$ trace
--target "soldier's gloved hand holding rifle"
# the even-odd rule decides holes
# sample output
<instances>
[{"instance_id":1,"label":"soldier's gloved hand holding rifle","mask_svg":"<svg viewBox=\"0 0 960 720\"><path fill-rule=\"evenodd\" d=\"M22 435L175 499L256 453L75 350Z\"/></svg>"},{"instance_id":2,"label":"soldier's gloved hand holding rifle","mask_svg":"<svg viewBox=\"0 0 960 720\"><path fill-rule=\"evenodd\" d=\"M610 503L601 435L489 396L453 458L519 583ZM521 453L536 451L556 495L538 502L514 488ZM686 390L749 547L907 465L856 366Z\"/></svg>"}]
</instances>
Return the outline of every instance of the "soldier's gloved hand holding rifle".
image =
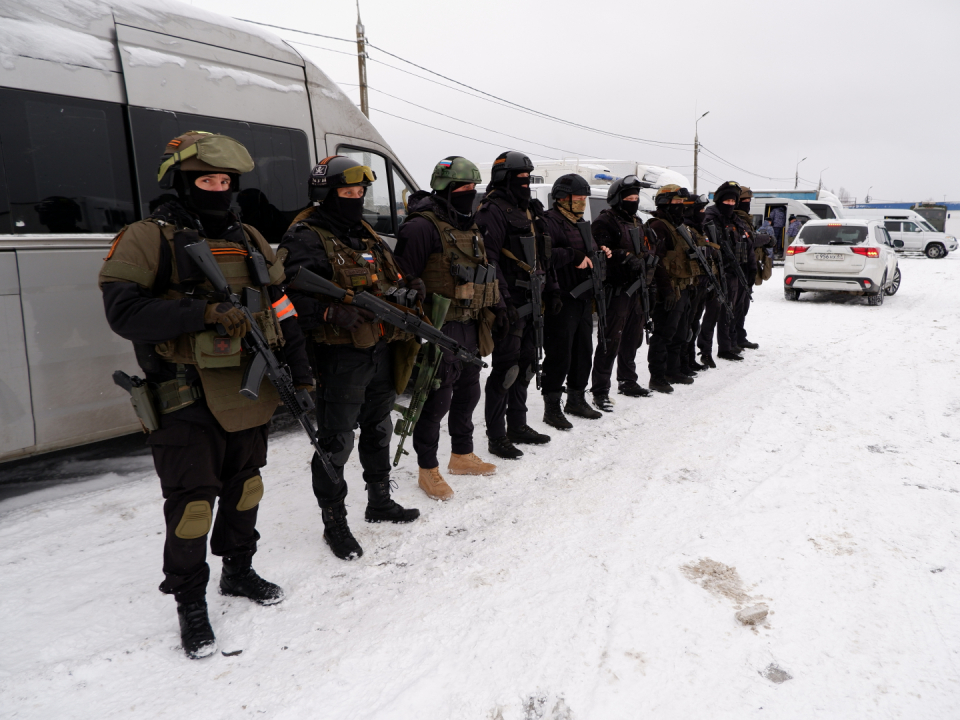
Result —
<instances>
[{"instance_id":1,"label":"soldier's gloved hand holding rifle","mask_svg":"<svg viewBox=\"0 0 960 720\"><path fill-rule=\"evenodd\" d=\"M593 290L597 310L598 322L598 333L601 346L606 350L607 338L607 299L604 284L606 277L606 259L612 255L611 251L605 247L598 247L593 238L590 223L585 221L579 221L576 225L580 233L587 251L585 261L579 265L579 269L591 269L591 278L571 290L572 297L578 297L589 289Z\"/></svg>"},{"instance_id":2,"label":"soldier's gloved hand holding rifle","mask_svg":"<svg viewBox=\"0 0 960 720\"><path fill-rule=\"evenodd\" d=\"M213 326L221 325L230 338L243 338L251 329L251 323L243 313L228 302L222 302L218 304L208 304L204 313L204 324Z\"/></svg>"}]
</instances>

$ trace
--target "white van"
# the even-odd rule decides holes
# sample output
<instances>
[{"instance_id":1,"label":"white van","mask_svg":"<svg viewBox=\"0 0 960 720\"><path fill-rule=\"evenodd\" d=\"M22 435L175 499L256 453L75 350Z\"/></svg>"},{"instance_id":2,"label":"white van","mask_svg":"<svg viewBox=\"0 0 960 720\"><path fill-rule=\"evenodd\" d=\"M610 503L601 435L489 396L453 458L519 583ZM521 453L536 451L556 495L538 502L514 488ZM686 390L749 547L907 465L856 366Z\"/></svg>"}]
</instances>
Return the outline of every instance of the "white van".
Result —
<instances>
[{"instance_id":1,"label":"white van","mask_svg":"<svg viewBox=\"0 0 960 720\"><path fill-rule=\"evenodd\" d=\"M605 209L609 207L606 199L609 185L591 185L591 194L588 200L583 217L585 221L592 222ZM542 183L534 181L530 183L531 197L539 200L547 211L553 206L552 187L553 183ZM641 209L636 213L641 222L646 222L652 217L653 207L644 209L641 204ZM480 204L487 189L488 184L477 184L477 196L474 209Z\"/></svg>"},{"instance_id":2,"label":"white van","mask_svg":"<svg viewBox=\"0 0 960 720\"><path fill-rule=\"evenodd\" d=\"M0 318L0 461L117 436L139 428L126 393L111 382L112 371L138 372L131 344L115 335L106 323L96 277L113 236L125 225L147 216L164 198L155 176L165 142L189 129L226 133L245 144L257 164L254 172L244 176L238 203L244 218L275 244L295 214L308 204L307 177L318 159L337 153L353 155L376 171L378 179L368 196L367 218L381 233L394 233L404 213L403 198L417 188L382 136L321 70L276 36L243 23L174 2L143 4L138 0L106 0L95 3L36 3L29 0L3 0L0 7Z\"/></svg>"},{"instance_id":3,"label":"white van","mask_svg":"<svg viewBox=\"0 0 960 720\"><path fill-rule=\"evenodd\" d=\"M847 208L847 217L882 220L892 239L904 241L901 252L921 252L930 258L943 258L950 252L957 250L958 245L956 237L936 230L930 222L914 210L881 208Z\"/></svg>"}]
</instances>

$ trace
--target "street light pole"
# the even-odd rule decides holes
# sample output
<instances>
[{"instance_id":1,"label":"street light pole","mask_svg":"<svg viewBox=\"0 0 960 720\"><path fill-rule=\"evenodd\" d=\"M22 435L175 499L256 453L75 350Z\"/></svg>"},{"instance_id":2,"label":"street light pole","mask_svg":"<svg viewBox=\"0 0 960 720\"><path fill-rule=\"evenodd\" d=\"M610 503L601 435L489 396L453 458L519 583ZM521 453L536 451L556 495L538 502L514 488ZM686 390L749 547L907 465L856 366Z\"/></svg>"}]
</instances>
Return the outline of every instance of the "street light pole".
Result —
<instances>
[{"instance_id":1,"label":"street light pole","mask_svg":"<svg viewBox=\"0 0 960 720\"><path fill-rule=\"evenodd\" d=\"M819 181L818 186L818 198L819 200L819 195L822 189L822 173L831 168L828 167L821 170L820 173Z\"/></svg>"},{"instance_id":2,"label":"street light pole","mask_svg":"<svg viewBox=\"0 0 960 720\"><path fill-rule=\"evenodd\" d=\"M365 116L369 119L369 112L366 69L365 34L365 30L360 18L359 0L357 0L357 9L358 13L356 26L359 78L360 102L360 109Z\"/></svg>"},{"instance_id":3,"label":"street light pole","mask_svg":"<svg viewBox=\"0 0 960 720\"><path fill-rule=\"evenodd\" d=\"M808 158L804 156L804 158L798 161L796 166L795 179L795 190L798 189L798 176L799 164L800 164Z\"/></svg>"},{"instance_id":4,"label":"street light pole","mask_svg":"<svg viewBox=\"0 0 960 720\"><path fill-rule=\"evenodd\" d=\"M694 194L697 194L698 178L698 154L699 150L698 129L698 122L710 112L706 110L695 122L695 132L694 155L694 186L693 188Z\"/></svg>"}]
</instances>

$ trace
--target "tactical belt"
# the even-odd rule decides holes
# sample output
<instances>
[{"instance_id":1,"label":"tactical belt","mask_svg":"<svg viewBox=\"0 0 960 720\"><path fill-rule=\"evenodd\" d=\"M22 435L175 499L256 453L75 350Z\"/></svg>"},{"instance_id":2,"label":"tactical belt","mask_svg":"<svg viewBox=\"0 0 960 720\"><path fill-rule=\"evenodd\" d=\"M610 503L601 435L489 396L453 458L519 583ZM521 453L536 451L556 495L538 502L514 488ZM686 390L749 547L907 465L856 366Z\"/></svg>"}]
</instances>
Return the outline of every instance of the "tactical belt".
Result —
<instances>
[{"instance_id":1,"label":"tactical belt","mask_svg":"<svg viewBox=\"0 0 960 720\"><path fill-rule=\"evenodd\" d=\"M175 379L160 383L152 384L157 398L158 409L161 414L167 414L192 404L203 397L202 388L197 384L191 384L186 381L186 366L182 364L177 364L177 375Z\"/></svg>"}]
</instances>

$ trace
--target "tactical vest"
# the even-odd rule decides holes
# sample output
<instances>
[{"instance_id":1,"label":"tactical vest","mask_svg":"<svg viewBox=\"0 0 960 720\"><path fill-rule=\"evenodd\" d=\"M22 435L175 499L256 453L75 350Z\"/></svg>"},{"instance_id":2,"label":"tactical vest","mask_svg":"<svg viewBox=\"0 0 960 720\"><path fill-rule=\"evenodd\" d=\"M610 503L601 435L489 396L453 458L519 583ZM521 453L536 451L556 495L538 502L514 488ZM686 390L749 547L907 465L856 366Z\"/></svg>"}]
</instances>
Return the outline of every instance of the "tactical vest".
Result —
<instances>
[{"instance_id":1,"label":"tactical vest","mask_svg":"<svg viewBox=\"0 0 960 720\"><path fill-rule=\"evenodd\" d=\"M681 290L693 283L693 279L702 274L702 270L697 261L689 257L688 252L689 248L686 242L671 223L661 218L658 218L666 229L673 245L672 249L668 250L663 258L662 263L670 276L673 284Z\"/></svg>"},{"instance_id":2,"label":"tactical vest","mask_svg":"<svg viewBox=\"0 0 960 720\"><path fill-rule=\"evenodd\" d=\"M196 365L202 387L202 394L210 411L226 431L234 432L262 425L269 421L280 401L274 386L264 377L257 400L250 400L238 392L251 356L242 350L240 338L221 337L213 330L184 334L155 346L157 354L166 361L177 365L177 379L159 384L155 389L160 414L165 414L189 405L200 397L200 393L185 383L185 365ZM168 282L158 281L159 299L174 300L185 298L205 299L209 302L225 301L191 262L182 249L186 243L200 239L191 231L185 231L155 216L144 221L156 224L171 254L171 274ZM256 286L250 276L246 248L239 243L207 238L207 242L232 291L238 294L248 287L260 290L261 308L253 317L272 348L282 346L284 342L276 311L271 302L267 286ZM283 261L276 260L269 267L270 284L277 285L284 279ZM252 228L244 225L242 230L251 246L263 252L263 248L251 237ZM123 277L111 268L113 276Z\"/></svg>"},{"instance_id":3,"label":"tactical vest","mask_svg":"<svg viewBox=\"0 0 960 720\"><path fill-rule=\"evenodd\" d=\"M741 210L735 210L735 216L741 221L734 223L738 230L738 244L734 247L737 254L738 261L743 264L750 263L756 259L750 251L753 244L753 239L754 231L752 223L752 217L747 213ZM747 236L747 240L742 239L745 234Z\"/></svg>"},{"instance_id":4,"label":"tactical vest","mask_svg":"<svg viewBox=\"0 0 960 720\"><path fill-rule=\"evenodd\" d=\"M476 225L466 230L460 230L431 211L411 213L406 220L418 216L425 218L435 225L444 251L430 255L421 277L425 284L427 293L435 293L452 300L443 322L477 320L482 308L496 305L500 298L496 275L486 283L478 285L472 282L462 282L452 271L452 265L459 265L474 273L479 266L486 266L488 262L482 237Z\"/></svg>"},{"instance_id":5,"label":"tactical vest","mask_svg":"<svg viewBox=\"0 0 960 720\"><path fill-rule=\"evenodd\" d=\"M366 291L382 298L389 288L398 284L401 275L390 253L386 252L375 230L366 221L361 222L368 234L360 239L365 247L365 251L356 251L344 243L329 229L305 222L298 223L296 227L307 227L320 237L333 273L332 281L343 288L357 292ZM360 349L372 347L382 338L389 342L411 339L411 335L403 332L391 325L373 321L362 323L358 330L352 332L329 323L322 323L311 333L315 342L333 345L351 344Z\"/></svg>"},{"instance_id":6,"label":"tactical vest","mask_svg":"<svg viewBox=\"0 0 960 720\"><path fill-rule=\"evenodd\" d=\"M495 194L483 200L482 206L488 203L494 205L500 209L507 223L507 237L501 249L501 256L514 262L501 262L501 270L512 293L517 287L515 283L519 280L525 281L531 274L518 263L527 264L522 244L520 238L532 234L537 238L538 269L542 271L548 268L551 255L551 242L539 214L530 209L524 210Z\"/></svg>"},{"instance_id":7,"label":"tactical vest","mask_svg":"<svg viewBox=\"0 0 960 720\"><path fill-rule=\"evenodd\" d=\"M716 245L710 242L703 233L690 225L685 225L698 246L704 248L704 254L707 260L708 265L715 276L719 277L720 270L717 258L720 248Z\"/></svg>"}]
</instances>

